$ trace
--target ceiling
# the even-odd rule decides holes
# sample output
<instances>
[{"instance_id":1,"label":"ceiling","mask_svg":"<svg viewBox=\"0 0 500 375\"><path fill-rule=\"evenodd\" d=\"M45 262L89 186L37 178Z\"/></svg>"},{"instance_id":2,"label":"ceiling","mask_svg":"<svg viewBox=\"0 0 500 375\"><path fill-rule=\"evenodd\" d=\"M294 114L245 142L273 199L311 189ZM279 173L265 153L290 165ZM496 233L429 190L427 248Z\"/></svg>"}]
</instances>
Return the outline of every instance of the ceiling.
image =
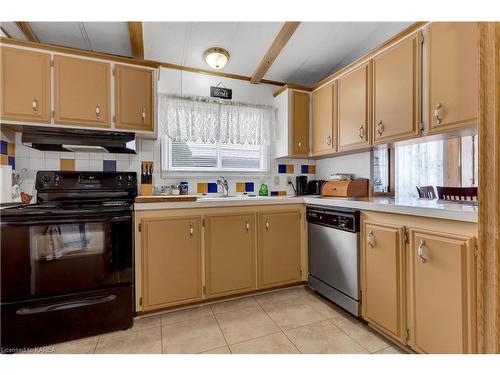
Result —
<instances>
[{"instance_id":1,"label":"ceiling","mask_svg":"<svg viewBox=\"0 0 500 375\"><path fill-rule=\"evenodd\" d=\"M210 47L222 47L229 51L231 58L222 72L247 76L251 76L283 25L283 22L143 22L144 57L147 59L204 69L210 69L203 60L203 52ZM332 72L346 65L412 24L411 22L302 22L263 78L270 80L311 86ZM41 42L101 52L131 56L131 50L127 22L30 22L31 27ZM14 22L2 22L1 26L4 31L13 38L26 39Z\"/></svg>"}]
</instances>

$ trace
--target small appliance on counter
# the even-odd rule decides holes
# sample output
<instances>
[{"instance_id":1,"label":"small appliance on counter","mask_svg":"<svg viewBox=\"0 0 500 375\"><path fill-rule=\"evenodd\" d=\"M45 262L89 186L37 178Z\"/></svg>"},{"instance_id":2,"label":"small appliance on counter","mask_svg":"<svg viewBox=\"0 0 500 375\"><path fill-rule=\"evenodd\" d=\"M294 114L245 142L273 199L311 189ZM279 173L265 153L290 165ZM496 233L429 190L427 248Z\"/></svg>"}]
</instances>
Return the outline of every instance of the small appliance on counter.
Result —
<instances>
[{"instance_id":1,"label":"small appliance on counter","mask_svg":"<svg viewBox=\"0 0 500 375\"><path fill-rule=\"evenodd\" d=\"M332 197L365 197L369 196L369 180L362 178L354 178L356 179L344 180L331 180L327 181L322 185L321 192L321 196Z\"/></svg>"},{"instance_id":2,"label":"small appliance on counter","mask_svg":"<svg viewBox=\"0 0 500 375\"><path fill-rule=\"evenodd\" d=\"M296 179L296 195L300 196L302 195L306 195L307 193L307 176L297 176Z\"/></svg>"},{"instance_id":3,"label":"small appliance on counter","mask_svg":"<svg viewBox=\"0 0 500 375\"><path fill-rule=\"evenodd\" d=\"M320 195L321 193L321 188L324 183L325 183L325 180L312 180L307 183L307 194L310 195Z\"/></svg>"}]
</instances>

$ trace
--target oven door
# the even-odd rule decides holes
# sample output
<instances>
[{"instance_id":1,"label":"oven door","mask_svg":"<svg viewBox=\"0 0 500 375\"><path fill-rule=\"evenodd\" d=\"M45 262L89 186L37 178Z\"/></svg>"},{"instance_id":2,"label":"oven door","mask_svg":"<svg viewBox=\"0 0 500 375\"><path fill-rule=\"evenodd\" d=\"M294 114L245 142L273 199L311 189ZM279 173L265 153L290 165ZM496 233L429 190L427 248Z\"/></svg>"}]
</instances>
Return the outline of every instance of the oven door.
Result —
<instances>
[{"instance_id":1,"label":"oven door","mask_svg":"<svg viewBox=\"0 0 500 375\"><path fill-rule=\"evenodd\" d=\"M93 213L72 216L71 214L43 218L28 218L23 222L1 222L1 284L2 302L19 300L28 298L48 296L64 293L90 290L105 287L131 283L133 279L132 256L132 219L131 212L108 212L101 214Z\"/></svg>"}]
</instances>

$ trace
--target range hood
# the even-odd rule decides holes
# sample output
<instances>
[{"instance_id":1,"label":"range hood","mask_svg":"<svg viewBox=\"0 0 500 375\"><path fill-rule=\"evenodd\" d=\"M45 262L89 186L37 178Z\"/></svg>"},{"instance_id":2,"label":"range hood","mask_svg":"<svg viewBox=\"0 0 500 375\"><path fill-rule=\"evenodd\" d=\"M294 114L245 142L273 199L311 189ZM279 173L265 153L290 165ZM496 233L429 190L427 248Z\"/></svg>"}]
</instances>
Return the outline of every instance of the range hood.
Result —
<instances>
[{"instance_id":1,"label":"range hood","mask_svg":"<svg viewBox=\"0 0 500 375\"><path fill-rule=\"evenodd\" d=\"M24 126L22 134L22 143L26 146L43 151L76 152L122 153L131 154L135 154L135 137L134 133L80 129L74 129L35 127Z\"/></svg>"}]
</instances>

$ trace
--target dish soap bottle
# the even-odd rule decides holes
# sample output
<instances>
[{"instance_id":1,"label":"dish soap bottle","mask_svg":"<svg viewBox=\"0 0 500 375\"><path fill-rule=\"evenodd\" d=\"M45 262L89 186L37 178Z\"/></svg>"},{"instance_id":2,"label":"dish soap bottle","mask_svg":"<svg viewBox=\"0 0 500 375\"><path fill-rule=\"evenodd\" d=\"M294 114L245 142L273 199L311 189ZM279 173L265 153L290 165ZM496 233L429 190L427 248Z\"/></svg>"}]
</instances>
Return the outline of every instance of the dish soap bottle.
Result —
<instances>
[{"instance_id":1,"label":"dish soap bottle","mask_svg":"<svg viewBox=\"0 0 500 375\"><path fill-rule=\"evenodd\" d=\"M259 190L259 196L268 196L268 186L264 183L262 183Z\"/></svg>"}]
</instances>

